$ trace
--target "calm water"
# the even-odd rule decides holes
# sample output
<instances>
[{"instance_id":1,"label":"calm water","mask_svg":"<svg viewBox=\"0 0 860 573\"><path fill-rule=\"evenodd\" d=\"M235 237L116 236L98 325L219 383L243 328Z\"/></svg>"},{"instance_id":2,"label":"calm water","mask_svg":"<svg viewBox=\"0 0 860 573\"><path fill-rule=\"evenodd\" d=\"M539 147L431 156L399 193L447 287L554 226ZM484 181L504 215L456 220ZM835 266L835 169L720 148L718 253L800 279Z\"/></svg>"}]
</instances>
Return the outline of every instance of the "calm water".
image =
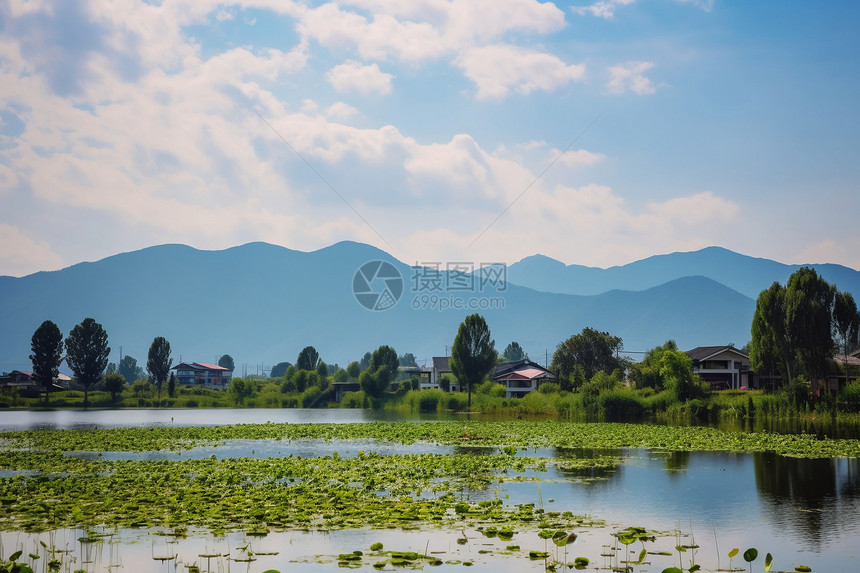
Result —
<instances>
[{"instance_id":1,"label":"calm water","mask_svg":"<svg viewBox=\"0 0 860 573\"><path fill-rule=\"evenodd\" d=\"M600 565L601 545L611 543L613 528L634 525L691 535L699 547L696 560L708 571L729 567L726 555L732 547L757 547L762 555L753 567L760 571L764 553L774 554L774 570L792 570L799 564L811 565L814 571L860 571L856 540L860 539L860 459L809 460L785 458L771 454L734 454L707 452L672 453L633 449L605 451L624 460L616 469L596 476L551 471L528 474L543 478L541 482L505 483L487 491L463 491L463 497L474 500L500 497L507 503L542 503L546 511L572 511L608 521L607 528L582 531L572 551L592 558L592 565ZM457 532L346 531L328 534L303 532L275 533L251 543L277 548L278 556L261 556L257 562L233 563L233 571L263 571L271 567L283 570L318 570L328 554L328 568L336 567L330 556L368 547L375 541L383 541L388 549L423 551L428 542L440 549L440 558L466 560L502 571L543 570L543 563L530 562L527 557L497 556L507 544L520 543L527 554L528 549L544 549L546 542L533 535L519 534L509 543L486 539L477 532L465 532L471 541L465 546L456 545ZM15 412L0 413L0 429L18 429L38 427L117 427L133 425L186 425L277 422L359 422L383 419L403 419L395 413L352 410L277 410L179 410ZM355 455L359 449L387 454L424 452L449 453L456 449L422 444L408 446L365 442L281 441L232 440L216 447L203 447L184 452L104 453L108 459L144 458L187 459L193 457L265 457L289 455ZM119 535L118 550L126 561L125 571L161 570L151 561L154 544L167 542L137 530ZM203 535L175 544L185 564L191 563L207 544L229 544L233 538L218 540ZM596 452L544 448L520 451L518 455L559 458L589 456ZM1 533L0 550L36 543L37 537L16 533ZM675 557L655 557L651 566L636 566L635 571L658 571L678 561ZM659 548L672 551L676 543L674 537L658 541ZM77 548L74 531L55 532ZM149 566L139 569L128 566L129 559L145 559ZM475 455L494 455L493 448L468 450ZM99 557L108 566L112 555L105 553ZM746 566L739 555L732 565ZM461 564L441 567L460 570ZM102 552L110 551L110 544L103 544Z\"/></svg>"}]
</instances>

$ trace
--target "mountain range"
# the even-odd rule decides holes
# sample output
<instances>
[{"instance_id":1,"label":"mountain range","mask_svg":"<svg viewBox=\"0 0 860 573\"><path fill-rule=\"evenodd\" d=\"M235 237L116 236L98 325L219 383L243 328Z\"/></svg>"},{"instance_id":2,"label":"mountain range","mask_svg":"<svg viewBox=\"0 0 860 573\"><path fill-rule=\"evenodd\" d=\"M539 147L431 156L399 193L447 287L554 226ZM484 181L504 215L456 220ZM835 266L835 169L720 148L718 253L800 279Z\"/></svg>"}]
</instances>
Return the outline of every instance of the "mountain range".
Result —
<instances>
[{"instance_id":1,"label":"mountain range","mask_svg":"<svg viewBox=\"0 0 860 573\"><path fill-rule=\"evenodd\" d=\"M65 334L87 316L101 322L109 336L112 362L130 354L144 367L149 346L155 336L164 336L171 344L174 361L215 362L222 353L233 356L239 373L266 373L276 362L293 361L304 346L313 345L327 362L344 365L385 343L402 353L413 352L420 365L434 356L446 355L464 316L479 311L486 319L499 351L515 340L539 363L550 357L558 343L587 326L608 331L623 338L625 351L634 356L671 338L683 349L703 345L746 344L756 295L774 281L784 282L796 267L715 248L652 257L623 266L602 269L570 265L537 254L503 269L499 280L480 291L480 275L419 271L371 245L344 241L313 252L302 252L264 243L252 243L219 251L204 251L181 245L161 245L21 278L0 276L0 371L29 370L30 337L43 320L53 320ZM812 265L832 284L860 299L860 272L836 265ZM368 310L359 290L380 293L387 287L394 297L378 304L387 310ZM440 310L439 303L472 303L476 307ZM382 260L390 266L364 264Z\"/></svg>"}]
</instances>

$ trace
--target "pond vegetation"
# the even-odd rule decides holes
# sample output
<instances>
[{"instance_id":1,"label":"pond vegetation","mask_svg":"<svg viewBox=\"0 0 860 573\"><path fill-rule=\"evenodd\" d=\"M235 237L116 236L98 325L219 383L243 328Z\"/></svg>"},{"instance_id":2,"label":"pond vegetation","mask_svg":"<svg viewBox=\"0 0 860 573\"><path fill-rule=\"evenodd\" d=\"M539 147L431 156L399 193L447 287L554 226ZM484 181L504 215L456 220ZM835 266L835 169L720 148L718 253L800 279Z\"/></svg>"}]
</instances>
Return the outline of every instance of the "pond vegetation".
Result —
<instances>
[{"instance_id":1,"label":"pond vegetation","mask_svg":"<svg viewBox=\"0 0 860 573\"><path fill-rule=\"evenodd\" d=\"M801 458L860 457L860 440L820 439L810 435L728 432L709 428L618 424L589 424L515 420L504 422L384 422L349 424L251 424L205 427L160 427L109 429L31 430L0 433L0 531L49 532L67 528L83 528L87 541L97 541L97 528L158 530L178 540L200 529L216 536L239 531L248 536L265 536L279 532L374 529L412 531L474 532L502 545L479 550L488 554L545 561L548 566L587 567L598 555L567 554L581 531L606 525L597 517L553 510L552 500L540 495L530 503L510 503L504 486L518 482L542 483L552 470L571 480L602 480L625 462L619 448L643 448L668 452L692 451L762 452ZM108 459L98 453L183 451L202 446L217 448L232 440L244 440L248 449L265 442L361 445L352 455L283 456L262 458L210 456L202 459ZM644 565L667 548L654 549L653 543L679 532L654 532L637 526L617 530L603 554L604 566L612 568ZM370 566L378 569L448 564L453 559L418 551L384 551L376 545L329 557L341 567ZM670 554L688 571L695 567L695 548L678 537ZM379 454L373 446L384 443L404 444L406 453ZM421 453L422 444L450 446L451 453ZM541 547L521 545L527 539L541 539ZM587 449L586 455L565 454ZM474 556L457 564L466 566ZM71 455L91 451L91 456Z\"/></svg>"}]
</instances>

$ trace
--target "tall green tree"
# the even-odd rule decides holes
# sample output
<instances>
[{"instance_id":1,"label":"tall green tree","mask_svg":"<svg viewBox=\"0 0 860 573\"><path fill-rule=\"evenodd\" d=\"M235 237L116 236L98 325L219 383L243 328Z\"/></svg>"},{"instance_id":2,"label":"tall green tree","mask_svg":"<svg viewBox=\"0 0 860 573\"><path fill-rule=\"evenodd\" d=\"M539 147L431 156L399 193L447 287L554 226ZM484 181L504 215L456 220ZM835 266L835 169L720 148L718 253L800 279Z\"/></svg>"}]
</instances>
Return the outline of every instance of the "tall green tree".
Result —
<instances>
[{"instance_id":1,"label":"tall green tree","mask_svg":"<svg viewBox=\"0 0 860 573\"><path fill-rule=\"evenodd\" d=\"M125 379L127 383L132 384L135 380L143 378L145 374L144 370L138 366L137 360L129 355L125 355L121 360L118 366L117 370Z\"/></svg>"},{"instance_id":2,"label":"tall green tree","mask_svg":"<svg viewBox=\"0 0 860 573\"><path fill-rule=\"evenodd\" d=\"M407 367L417 367L417 362L414 354L410 353L405 353L399 357L400 365Z\"/></svg>"},{"instance_id":3,"label":"tall green tree","mask_svg":"<svg viewBox=\"0 0 860 573\"><path fill-rule=\"evenodd\" d=\"M388 371L388 379L393 380L396 378L399 366L399 359L397 353L394 348L386 345L382 345L375 350L371 356L370 369L375 371L384 366Z\"/></svg>"},{"instance_id":4,"label":"tall green tree","mask_svg":"<svg viewBox=\"0 0 860 573\"><path fill-rule=\"evenodd\" d=\"M848 355L860 345L860 314L853 296L848 292L838 292L835 297L833 313L833 329L836 335L836 346L842 357L842 365L845 372L845 380L847 385L848 377Z\"/></svg>"},{"instance_id":5,"label":"tall green tree","mask_svg":"<svg viewBox=\"0 0 860 573\"><path fill-rule=\"evenodd\" d=\"M233 373L235 367L233 358L228 354L224 354L219 358L218 362L218 366L225 368Z\"/></svg>"},{"instance_id":6,"label":"tall green tree","mask_svg":"<svg viewBox=\"0 0 860 573\"><path fill-rule=\"evenodd\" d=\"M346 371L349 378L355 380L360 376L361 370L358 361L353 361L348 364Z\"/></svg>"},{"instance_id":7,"label":"tall green tree","mask_svg":"<svg viewBox=\"0 0 860 573\"><path fill-rule=\"evenodd\" d=\"M803 267L790 276L786 286L786 317L789 335L801 369L809 380L816 380L825 376L828 369L828 363L833 357L835 346L832 335L832 317L836 288L820 277L813 268Z\"/></svg>"},{"instance_id":8,"label":"tall green tree","mask_svg":"<svg viewBox=\"0 0 860 573\"><path fill-rule=\"evenodd\" d=\"M579 334L574 335L559 344L554 354L550 368L560 380L569 380L575 365L580 364L584 370L586 378L590 380L597 372L602 371L609 373L624 366L619 354L623 347L622 338L588 327Z\"/></svg>"},{"instance_id":9,"label":"tall green tree","mask_svg":"<svg viewBox=\"0 0 860 573\"><path fill-rule=\"evenodd\" d=\"M91 318L86 318L81 323L74 327L65 341L66 351L66 360L75 375L77 381L84 389L84 408L88 407L88 389L99 381L103 372L107 366L110 349L108 345L108 336L102 325Z\"/></svg>"},{"instance_id":10,"label":"tall green tree","mask_svg":"<svg viewBox=\"0 0 860 573\"><path fill-rule=\"evenodd\" d=\"M167 380L172 363L170 343L163 337L155 337L148 351L147 368L150 377L150 381L156 385L159 400L163 383Z\"/></svg>"},{"instance_id":11,"label":"tall green tree","mask_svg":"<svg viewBox=\"0 0 860 573\"><path fill-rule=\"evenodd\" d=\"M517 341L513 341L507 345L503 353L504 358L509 361L518 361L523 359L527 357L524 351Z\"/></svg>"},{"instance_id":12,"label":"tall green tree","mask_svg":"<svg viewBox=\"0 0 860 573\"><path fill-rule=\"evenodd\" d=\"M299 370L316 370L320 360L318 351L312 346L306 346L298 355L295 366Z\"/></svg>"},{"instance_id":13,"label":"tall green tree","mask_svg":"<svg viewBox=\"0 0 860 573\"><path fill-rule=\"evenodd\" d=\"M467 403L470 409L472 388L481 382L484 376L488 374L496 362L497 354L494 341L490 336L490 332L485 319L478 313L466 317L459 327L451 349L450 365L452 372L462 384L466 385L468 393Z\"/></svg>"},{"instance_id":14,"label":"tall green tree","mask_svg":"<svg viewBox=\"0 0 860 573\"><path fill-rule=\"evenodd\" d=\"M785 289L779 282L775 282L768 288L761 292L757 298L755 310L751 326L751 339L748 347L751 368L754 372L765 373L771 376L781 374L784 380L791 381L794 370L795 359L789 336L785 307Z\"/></svg>"},{"instance_id":15,"label":"tall green tree","mask_svg":"<svg viewBox=\"0 0 860 573\"><path fill-rule=\"evenodd\" d=\"M58 375L63 356L63 337L57 325L49 320L45 320L36 330L31 339L31 353L29 357L32 363L33 371L33 376L39 387L44 390L45 403L49 403L49 394L54 380Z\"/></svg>"}]
</instances>

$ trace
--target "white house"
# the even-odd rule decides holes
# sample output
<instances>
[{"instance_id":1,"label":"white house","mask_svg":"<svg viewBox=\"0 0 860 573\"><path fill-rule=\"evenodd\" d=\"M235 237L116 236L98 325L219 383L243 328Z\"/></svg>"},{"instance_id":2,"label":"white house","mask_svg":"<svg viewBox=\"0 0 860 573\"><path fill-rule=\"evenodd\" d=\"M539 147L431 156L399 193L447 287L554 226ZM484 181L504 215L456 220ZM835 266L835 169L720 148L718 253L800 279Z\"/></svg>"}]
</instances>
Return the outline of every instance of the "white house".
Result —
<instances>
[{"instance_id":1,"label":"white house","mask_svg":"<svg viewBox=\"0 0 860 573\"><path fill-rule=\"evenodd\" d=\"M750 361L748 355L735 347L727 346L712 346L698 347L685 352L693 360L693 373L698 375L702 381L710 383L714 389L727 389L752 388L755 383L755 375L750 369Z\"/></svg>"}]
</instances>

